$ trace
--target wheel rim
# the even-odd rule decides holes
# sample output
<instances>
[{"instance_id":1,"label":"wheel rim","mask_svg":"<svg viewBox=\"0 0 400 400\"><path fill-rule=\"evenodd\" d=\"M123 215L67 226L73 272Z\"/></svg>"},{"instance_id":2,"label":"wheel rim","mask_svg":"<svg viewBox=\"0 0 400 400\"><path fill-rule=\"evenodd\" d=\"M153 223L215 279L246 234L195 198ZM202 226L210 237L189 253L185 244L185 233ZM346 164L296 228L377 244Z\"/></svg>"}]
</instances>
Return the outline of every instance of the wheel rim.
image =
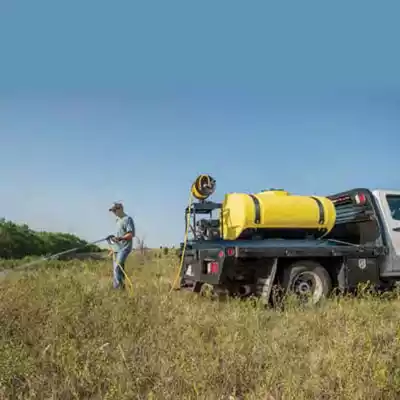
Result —
<instances>
[{"instance_id":1,"label":"wheel rim","mask_svg":"<svg viewBox=\"0 0 400 400\"><path fill-rule=\"evenodd\" d=\"M311 271L307 271L300 273L294 278L292 286L292 290L301 300L305 301L311 299L312 303L316 303L322 298L323 294L323 285L321 280L318 275Z\"/></svg>"}]
</instances>

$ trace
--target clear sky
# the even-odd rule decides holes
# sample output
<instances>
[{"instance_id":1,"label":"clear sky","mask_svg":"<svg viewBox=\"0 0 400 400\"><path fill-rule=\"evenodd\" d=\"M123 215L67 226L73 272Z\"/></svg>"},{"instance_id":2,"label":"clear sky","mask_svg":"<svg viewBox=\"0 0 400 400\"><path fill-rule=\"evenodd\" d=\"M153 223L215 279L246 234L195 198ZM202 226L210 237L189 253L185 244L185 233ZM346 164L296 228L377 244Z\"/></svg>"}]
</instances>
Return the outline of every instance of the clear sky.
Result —
<instances>
[{"instance_id":1,"label":"clear sky","mask_svg":"<svg viewBox=\"0 0 400 400\"><path fill-rule=\"evenodd\" d=\"M92 241L113 232L114 220L107 210L112 201L121 200L136 221L138 233L151 246L178 244L183 237L184 211L191 182L200 173L211 173L217 180L217 200L227 191L256 191L274 186L302 194L328 194L359 186L400 189L399 164L400 138L399 2L353 2L187 1L64 1L2 1L0 13L0 188L0 215L38 229L72 232Z\"/></svg>"}]
</instances>

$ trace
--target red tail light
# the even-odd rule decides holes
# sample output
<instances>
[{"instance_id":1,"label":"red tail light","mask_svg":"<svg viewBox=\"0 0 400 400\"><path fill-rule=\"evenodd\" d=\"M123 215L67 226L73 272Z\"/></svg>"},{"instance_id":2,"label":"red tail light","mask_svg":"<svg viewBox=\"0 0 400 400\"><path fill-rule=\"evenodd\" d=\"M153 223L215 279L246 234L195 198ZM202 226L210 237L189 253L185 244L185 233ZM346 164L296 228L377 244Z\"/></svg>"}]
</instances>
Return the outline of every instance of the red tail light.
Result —
<instances>
[{"instance_id":1,"label":"red tail light","mask_svg":"<svg viewBox=\"0 0 400 400\"><path fill-rule=\"evenodd\" d=\"M235 254L235 249L233 248L227 248L226 251L227 256L234 256Z\"/></svg>"},{"instance_id":2,"label":"red tail light","mask_svg":"<svg viewBox=\"0 0 400 400\"><path fill-rule=\"evenodd\" d=\"M218 256L219 258L223 258L225 255L224 251L220 250L222 251L219 251Z\"/></svg>"},{"instance_id":3,"label":"red tail light","mask_svg":"<svg viewBox=\"0 0 400 400\"><path fill-rule=\"evenodd\" d=\"M210 274L217 274L219 271L219 266L218 262L209 262L207 266L207 272Z\"/></svg>"},{"instance_id":4,"label":"red tail light","mask_svg":"<svg viewBox=\"0 0 400 400\"><path fill-rule=\"evenodd\" d=\"M366 204L367 200L365 194L361 193L357 193L354 198L357 205L362 205Z\"/></svg>"},{"instance_id":5,"label":"red tail light","mask_svg":"<svg viewBox=\"0 0 400 400\"><path fill-rule=\"evenodd\" d=\"M332 202L336 205L352 204L352 200L350 196L348 195L343 195L339 197L337 197L332 199Z\"/></svg>"}]
</instances>

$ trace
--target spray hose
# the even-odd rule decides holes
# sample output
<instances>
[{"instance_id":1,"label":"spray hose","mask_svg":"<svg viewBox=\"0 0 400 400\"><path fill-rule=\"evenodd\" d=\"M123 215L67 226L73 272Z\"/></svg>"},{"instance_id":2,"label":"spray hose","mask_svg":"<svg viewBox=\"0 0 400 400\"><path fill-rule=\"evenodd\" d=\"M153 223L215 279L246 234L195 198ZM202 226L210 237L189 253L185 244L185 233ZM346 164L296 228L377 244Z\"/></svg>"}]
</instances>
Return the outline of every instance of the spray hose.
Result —
<instances>
[{"instance_id":1,"label":"spray hose","mask_svg":"<svg viewBox=\"0 0 400 400\"><path fill-rule=\"evenodd\" d=\"M188 207L185 220L186 221L185 226L185 232L182 251L179 267L177 271L176 275L171 288L170 293L174 290L180 288L176 286L181 274L183 266L186 248L190 223L190 209L192 205L193 199L193 194L192 190L189 197L188 206Z\"/></svg>"},{"instance_id":2,"label":"spray hose","mask_svg":"<svg viewBox=\"0 0 400 400\"><path fill-rule=\"evenodd\" d=\"M60 256L75 252L83 249L91 245L94 245L105 241L108 243L110 251L112 251L113 258L113 262L118 266L123 273L129 285L130 294L133 294L133 286L132 282L126 273L124 269L116 260L115 253L112 248L111 245L115 236L111 235L106 237L83 245L78 247L53 254L49 256L42 257L34 261L18 266L13 269L14 271L19 270L25 269L32 266L46 261L58 259Z\"/></svg>"},{"instance_id":3,"label":"spray hose","mask_svg":"<svg viewBox=\"0 0 400 400\"><path fill-rule=\"evenodd\" d=\"M58 259L58 257L81 250L91 245L93 245L109 240L107 239L111 236L104 238L88 243L78 247L53 254L49 256L42 257L34 261L26 263L17 267L13 269L15 270L24 269L33 265L41 263L45 261L53 260Z\"/></svg>"}]
</instances>

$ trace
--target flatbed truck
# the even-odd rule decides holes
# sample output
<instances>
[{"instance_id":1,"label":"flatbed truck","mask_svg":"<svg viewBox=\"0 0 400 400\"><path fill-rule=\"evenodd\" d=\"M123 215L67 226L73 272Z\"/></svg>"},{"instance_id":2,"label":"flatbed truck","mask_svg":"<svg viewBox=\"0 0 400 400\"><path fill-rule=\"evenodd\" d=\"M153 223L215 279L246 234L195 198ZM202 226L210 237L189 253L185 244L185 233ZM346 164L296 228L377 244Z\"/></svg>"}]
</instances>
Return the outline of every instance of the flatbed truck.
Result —
<instances>
[{"instance_id":1,"label":"flatbed truck","mask_svg":"<svg viewBox=\"0 0 400 400\"><path fill-rule=\"evenodd\" d=\"M222 203L207 201L192 204L186 208L185 214L189 222L187 227L191 232L191 236L187 243L181 243L179 253L182 257L182 267L180 275L180 288L199 293L205 284L212 287L214 292L242 297L253 296L260 297L265 303L271 301L272 288L275 286L299 296L307 296L315 303L328 296L334 288L344 291L356 289L360 283L368 283L379 289L391 289L400 279L400 191L392 190L372 190L365 188L357 188L327 196L334 203L337 215L336 222L332 230L321 238L283 239L279 237L260 238L257 234L249 240L224 240L220 237L218 228L219 220L211 218L216 211L221 211ZM206 215L208 219L198 219Z\"/></svg>"}]
</instances>

